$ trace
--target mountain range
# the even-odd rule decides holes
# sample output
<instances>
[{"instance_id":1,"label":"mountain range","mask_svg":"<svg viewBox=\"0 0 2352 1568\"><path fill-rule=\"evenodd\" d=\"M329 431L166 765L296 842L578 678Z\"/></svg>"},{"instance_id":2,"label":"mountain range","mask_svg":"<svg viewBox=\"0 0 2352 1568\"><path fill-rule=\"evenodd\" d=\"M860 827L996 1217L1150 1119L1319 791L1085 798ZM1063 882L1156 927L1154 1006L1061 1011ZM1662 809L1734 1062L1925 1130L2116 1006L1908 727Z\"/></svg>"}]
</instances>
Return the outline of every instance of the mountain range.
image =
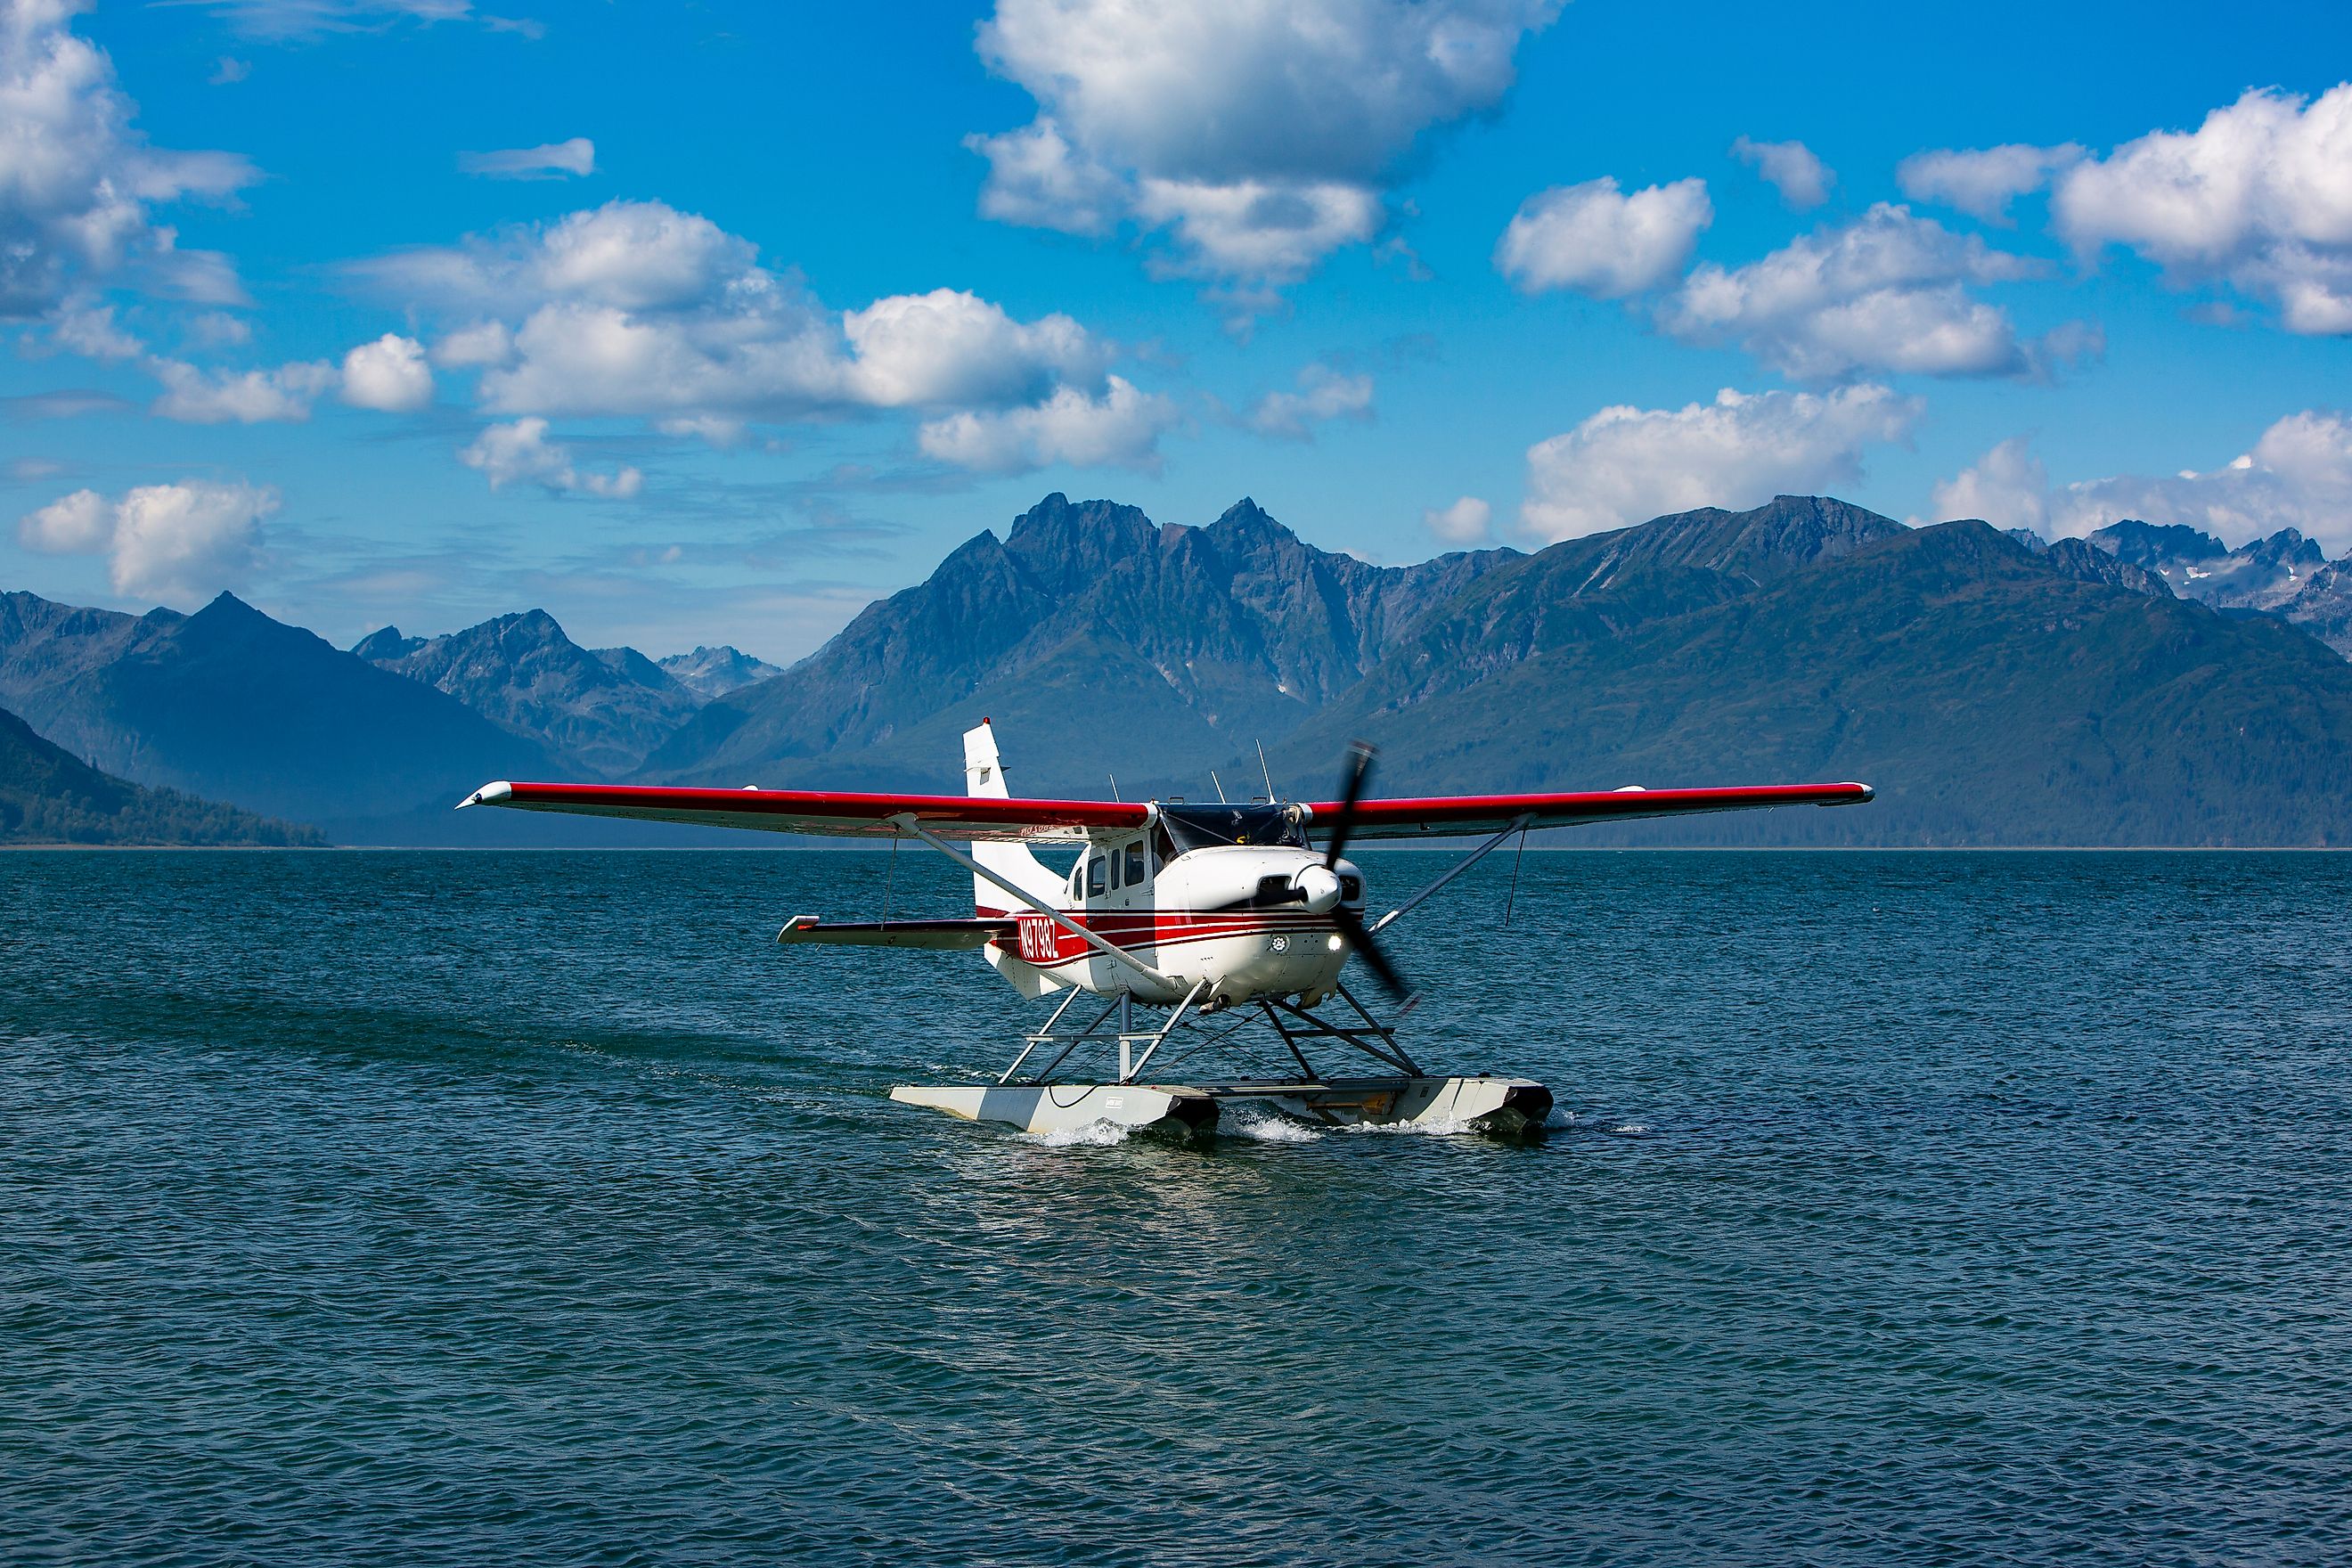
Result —
<instances>
[{"instance_id":1,"label":"mountain range","mask_svg":"<svg viewBox=\"0 0 2352 1568\"><path fill-rule=\"evenodd\" d=\"M991 715L1026 761L1015 775L1024 789L1098 792L1122 766L1156 778L1173 763L1222 763L1235 745L1285 735L1363 679L1404 632L1515 552L1451 554L1416 566L1383 568L1311 548L1245 499L1207 527L1156 526L1139 510L1101 500L1075 504L1056 493L1014 521L1003 540L983 531L950 553L927 582L870 605L818 652L782 675L710 702L648 760L647 774L675 783L782 787L840 778L852 756L859 777L883 785L961 790L961 731Z\"/></svg>"},{"instance_id":2,"label":"mountain range","mask_svg":"<svg viewBox=\"0 0 2352 1568\"><path fill-rule=\"evenodd\" d=\"M686 842L644 826L447 811L456 797L492 776L959 791L961 730L992 716L1018 791L1077 796L1263 793L1262 767L1286 795L1324 795L1348 740L1380 743L1383 793L1685 784L1863 777L1881 791L1868 811L1780 813L1586 835L1586 841L2299 844L2352 843L2352 666L2341 656L2348 589L2309 542L2287 533L2232 552L2205 534L2129 522L2054 544L1963 521L1917 530L1830 498L1784 497L1743 513L1702 509L1525 553L1497 547L1390 567L1315 549L1245 499L1205 526L1159 525L1132 507L1055 496L951 552L927 581L871 605L818 652L781 673L728 647L663 658L578 646L541 610L425 639L385 627L344 652L226 595L194 615L124 615L0 595L0 701L56 743L114 774L320 826L342 842Z\"/></svg>"},{"instance_id":3,"label":"mountain range","mask_svg":"<svg viewBox=\"0 0 2352 1568\"><path fill-rule=\"evenodd\" d=\"M447 638L404 639L395 631L368 639L394 668L336 648L309 631L278 622L226 593L193 616L160 609L140 616L57 604L26 593L0 594L0 706L70 754L115 777L315 826L341 843L647 842L642 832L590 836L529 823L477 824L450 811L465 793L491 777L607 777L654 701L669 700L678 720L699 703L677 679L627 649L610 665L576 648L549 616L507 616ZM608 706L583 716L565 705L582 695L566 679L607 681Z\"/></svg>"},{"instance_id":4,"label":"mountain range","mask_svg":"<svg viewBox=\"0 0 2352 1568\"><path fill-rule=\"evenodd\" d=\"M631 647L586 650L572 641L543 609L521 614L503 616L457 633L429 638L404 637L390 626L359 641L351 652L373 666L440 690L512 732L544 742L602 779L635 773L647 754L708 700Z\"/></svg>"},{"instance_id":5,"label":"mountain range","mask_svg":"<svg viewBox=\"0 0 2352 1568\"><path fill-rule=\"evenodd\" d=\"M1711 818L1587 836L1591 841L1953 844L2315 844L2352 842L2352 667L2305 633L2273 619L2232 620L2200 605L2076 574L1978 521L1912 528L1848 516L1854 548L1762 576L1716 582L1713 605L1685 574L1661 577L1619 568L1613 545L1582 542L1530 558L1487 594L1435 619L1372 680L1282 743L1281 763L1307 769L1359 733L1383 743L1384 787L1410 792L1856 778L1876 784L1880 798L1865 811ZM1674 523L1697 543L1730 521L1695 514ZM1774 502L1792 523L1819 502Z\"/></svg>"},{"instance_id":6,"label":"mountain range","mask_svg":"<svg viewBox=\"0 0 2352 1568\"><path fill-rule=\"evenodd\" d=\"M2173 594L2229 612L2274 615L2302 626L2347 658L2352 658L2352 560L2328 563L2319 545L2291 527L2232 550L2213 536L2189 527L2124 521L2092 532L2088 542L2115 559L2159 577Z\"/></svg>"}]
</instances>

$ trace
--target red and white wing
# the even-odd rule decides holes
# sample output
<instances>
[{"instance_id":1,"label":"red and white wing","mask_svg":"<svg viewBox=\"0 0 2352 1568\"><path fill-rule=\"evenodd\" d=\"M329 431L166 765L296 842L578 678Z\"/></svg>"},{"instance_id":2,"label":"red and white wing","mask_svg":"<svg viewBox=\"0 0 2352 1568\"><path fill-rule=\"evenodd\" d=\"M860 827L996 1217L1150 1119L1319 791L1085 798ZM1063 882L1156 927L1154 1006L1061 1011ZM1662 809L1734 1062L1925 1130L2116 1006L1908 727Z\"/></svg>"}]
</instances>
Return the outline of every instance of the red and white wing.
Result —
<instances>
[{"instance_id":1,"label":"red and white wing","mask_svg":"<svg viewBox=\"0 0 2352 1568\"><path fill-rule=\"evenodd\" d=\"M1406 799L1367 799L1357 803L1349 837L1374 839L1494 834L1528 818L1530 828L1703 813L1803 805L1828 806L1864 804L1874 798L1872 786L1856 783L1733 787L1446 796ZM1311 806L1315 820L1328 823L1340 813L1341 803L1328 802Z\"/></svg>"},{"instance_id":2,"label":"red and white wing","mask_svg":"<svg viewBox=\"0 0 2352 1568\"><path fill-rule=\"evenodd\" d=\"M460 803L460 807L480 805L822 836L889 837L900 833L892 819L907 816L940 837L962 840L1073 841L1139 830L1149 820L1149 807L1140 804L888 794L709 789L499 781L484 786Z\"/></svg>"}]
</instances>

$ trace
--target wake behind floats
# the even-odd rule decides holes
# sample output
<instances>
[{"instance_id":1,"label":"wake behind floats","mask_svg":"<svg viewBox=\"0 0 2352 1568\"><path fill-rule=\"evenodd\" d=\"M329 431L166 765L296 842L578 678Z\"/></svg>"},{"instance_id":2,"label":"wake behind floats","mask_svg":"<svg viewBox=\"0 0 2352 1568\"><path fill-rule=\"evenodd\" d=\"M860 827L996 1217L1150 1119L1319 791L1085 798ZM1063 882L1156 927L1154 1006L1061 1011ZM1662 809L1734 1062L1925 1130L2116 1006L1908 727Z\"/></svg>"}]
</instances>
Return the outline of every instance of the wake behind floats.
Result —
<instances>
[{"instance_id":1,"label":"wake behind floats","mask_svg":"<svg viewBox=\"0 0 2352 1568\"><path fill-rule=\"evenodd\" d=\"M1564 825L1798 805L1865 804L1874 791L1858 783L1365 800L1370 750L1351 748L1341 799L1326 803L1109 803L1012 798L991 726L986 720L965 734L966 796L493 782L460 804L805 834L916 840L967 868L975 879L972 918L851 923L796 916L778 935L782 943L979 951L1026 998L1069 993L992 1084L894 1088L892 1100L1042 1133L1109 1124L1209 1131L1224 1102L1244 1100L1312 1123L1451 1124L1507 1131L1540 1123L1553 1101L1545 1087L1519 1078L1429 1075L1340 979L1349 957L1360 958L1392 1002L1403 1002L1407 987L1375 937L1517 834ZM1350 839L1424 839L1482 837L1443 877L1367 924L1363 873L1344 856ZM1226 1012L1274 1032L1299 1068L1297 1078L1148 1081L1153 1058L1182 1030L1186 1060L1239 1032ZM1108 1061L1115 1047L1118 1075L1109 1082L1065 1081L1055 1076L1074 1055ZM1326 1075L1308 1050L1360 1056L1369 1068L1357 1076ZM1066 878L1037 859L1034 845L1085 846ZM1163 1019L1138 1024L1137 1008L1167 1009Z\"/></svg>"}]
</instances>

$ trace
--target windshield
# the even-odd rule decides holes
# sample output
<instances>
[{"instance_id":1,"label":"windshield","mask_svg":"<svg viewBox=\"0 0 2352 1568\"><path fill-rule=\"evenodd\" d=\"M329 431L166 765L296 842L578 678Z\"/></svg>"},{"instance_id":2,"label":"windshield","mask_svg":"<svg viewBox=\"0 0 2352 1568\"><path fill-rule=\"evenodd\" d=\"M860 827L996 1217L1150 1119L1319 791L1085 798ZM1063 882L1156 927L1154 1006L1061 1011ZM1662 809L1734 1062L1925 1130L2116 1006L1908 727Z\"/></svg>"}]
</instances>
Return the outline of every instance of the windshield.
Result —
<instances>
[{"instance_id":1,"label":"windshield","mask_svg":"<svg viewBox=\"0 0 2352 1568\"><path fill-rule=\"evenodd\" d=\"M1298 808L1293 805L1162 805L1160 816L1179 854L1201 847L1234 844L1254 846L1278 845L1304 848L1308 845Z\"/></svg>"}]
</instances>

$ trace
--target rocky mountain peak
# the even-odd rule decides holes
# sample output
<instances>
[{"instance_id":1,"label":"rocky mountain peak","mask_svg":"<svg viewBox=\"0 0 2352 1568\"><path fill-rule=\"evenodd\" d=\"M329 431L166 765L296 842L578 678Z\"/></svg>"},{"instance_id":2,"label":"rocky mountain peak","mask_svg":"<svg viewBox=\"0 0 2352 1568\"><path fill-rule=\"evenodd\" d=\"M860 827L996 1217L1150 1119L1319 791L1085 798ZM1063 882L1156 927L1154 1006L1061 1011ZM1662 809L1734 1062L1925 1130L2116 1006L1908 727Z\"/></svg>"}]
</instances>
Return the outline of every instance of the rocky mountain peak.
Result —
<instances>
[{"instance_id":1,"label":"rocky mountain peak","mask_svg":"<svg viewBox=\"0 0 2352 1568\"><path fill-rule=\"evenodd\" d=\"M1236 541L1297 541L1297 534L1268 514L1251 498L1244 497L1220 515L1204 531L1215 539Z\"/></svg>"},{"instance_id":2,"label":"rocky mountain peak","mask_svg":"<svg viewBox=\"0 0 2352 1568\"><path fill-rule=\"evenodd\" d=\"M2095 531L2087 537L2094 545L2134 565L2151 570L2161 570L2168 564L2223 559L2231 551L2220 539L2183 524L2154 525L2139 520L2126 519Z\"/></svg>"},{"instance_id":3,"label":"rocky mountain peak","mask_svg":"<svg viewBox=\"0 0 2352 1568\"><path fill-rule=\"evenodd\" d=\"M364 637L352 651L373 665L439 689L510 731L551 742L595 772L610 776L631 771L698 706L702 699L634 649L587 650L573 641L548 611L538 608L500 616L457 632L429 638L404 637L392 626Z\"/></svg>"},{"instance_id":4,"label":"rocky mountain peak","mask_svg":"<svg viewBox=\"0 0 2352 1568\"><path fill-rule=\"evenodd\" d=\"M358 658L379 665L395 661L423 647L427 639L404 637L397 626L388 625L363 637L349 650Z\"/></svg>"},{"instance_id":5,"label":"rocky mountain peak","mask_svg":"<svg viewBox=\"0 0 2352 1568\"><path fill-rule=\"evenodd\" d=\"M1599 587L1615 582L1629 569L1675 570L1700 568L1761 584L1819 561L1839 558L1873 542L1904 533L1902 523L1832 498L1780 496L1763 506L1738 513L1710 508L1658 518L1630 528L1551 547L1591 563L1585 587Z\"/></svg>"},{"instance_id":6,"label":"rocky mountain peak","mask_svg":"<svg viewBox=\"0 0 2352 1568\"><path fill-rule=\"evenodd\" d=\"M782 673L782 668L725 644L716 647L698 646L688 654L673 655L656 661L664 672L691 691L706 699L713 699Z\"/></svg>"},{"instance_id":7,"label":"rocky mountain peak","mask_svg":"<svg viewBox=\"0 0 2352 1568\"><path fill-rule=\"evenodd\" d=\"M2273 613L2305 627L2342 653L2352 656L2352 638L2343 627L2342 590L2330 572L2321 545L2290 527L2232 549L2217 537L2184 525L2154 525L2137 520L2126 520L2092 532L2087 542L2115 558L2159 577L2174 594L2227 611Z\"/></svg>"},{"instance_id":8,"label":"rocky mountain peak","mask_svg":"<svg viewBox=\"0 0 2352 1568\"><path fill-rule=\"evenodd\" d=\"M2291 527L2281 530L2265 539L2250 542L2242 552L2250 563L2255 565L2308 572L2325 564L2325 555L2320 546Z\"/></svg>"},{"instance_id":9,"label":"rocky mountain peak","mask_svg":"<svg viewBox=\"0 0 2352 1568\"><path fill-rule=\"evenodd\" d=\"M2105 584L2158 597L2176 597L2170 584L2160 574L2143 567L2082 539L2068 538L2053 542L2044 546L2047 561L2061 572L2078 580Z\"/></svg>"},{"instance_id":10,"label":"rocky mountain peak","mask_svg":"<svg viewBox=\"0 0 2352 1568\"><path fill-rule=\"evenodd\" d=\"M1015 520L1004 539L1004 549L1050 592L1061 595L1080 589L1120 563L1153 553L1159 542L1159 530L1139 509L1101 500L1073 503L1057 491Z\"/></svg>"}]
</instances>

